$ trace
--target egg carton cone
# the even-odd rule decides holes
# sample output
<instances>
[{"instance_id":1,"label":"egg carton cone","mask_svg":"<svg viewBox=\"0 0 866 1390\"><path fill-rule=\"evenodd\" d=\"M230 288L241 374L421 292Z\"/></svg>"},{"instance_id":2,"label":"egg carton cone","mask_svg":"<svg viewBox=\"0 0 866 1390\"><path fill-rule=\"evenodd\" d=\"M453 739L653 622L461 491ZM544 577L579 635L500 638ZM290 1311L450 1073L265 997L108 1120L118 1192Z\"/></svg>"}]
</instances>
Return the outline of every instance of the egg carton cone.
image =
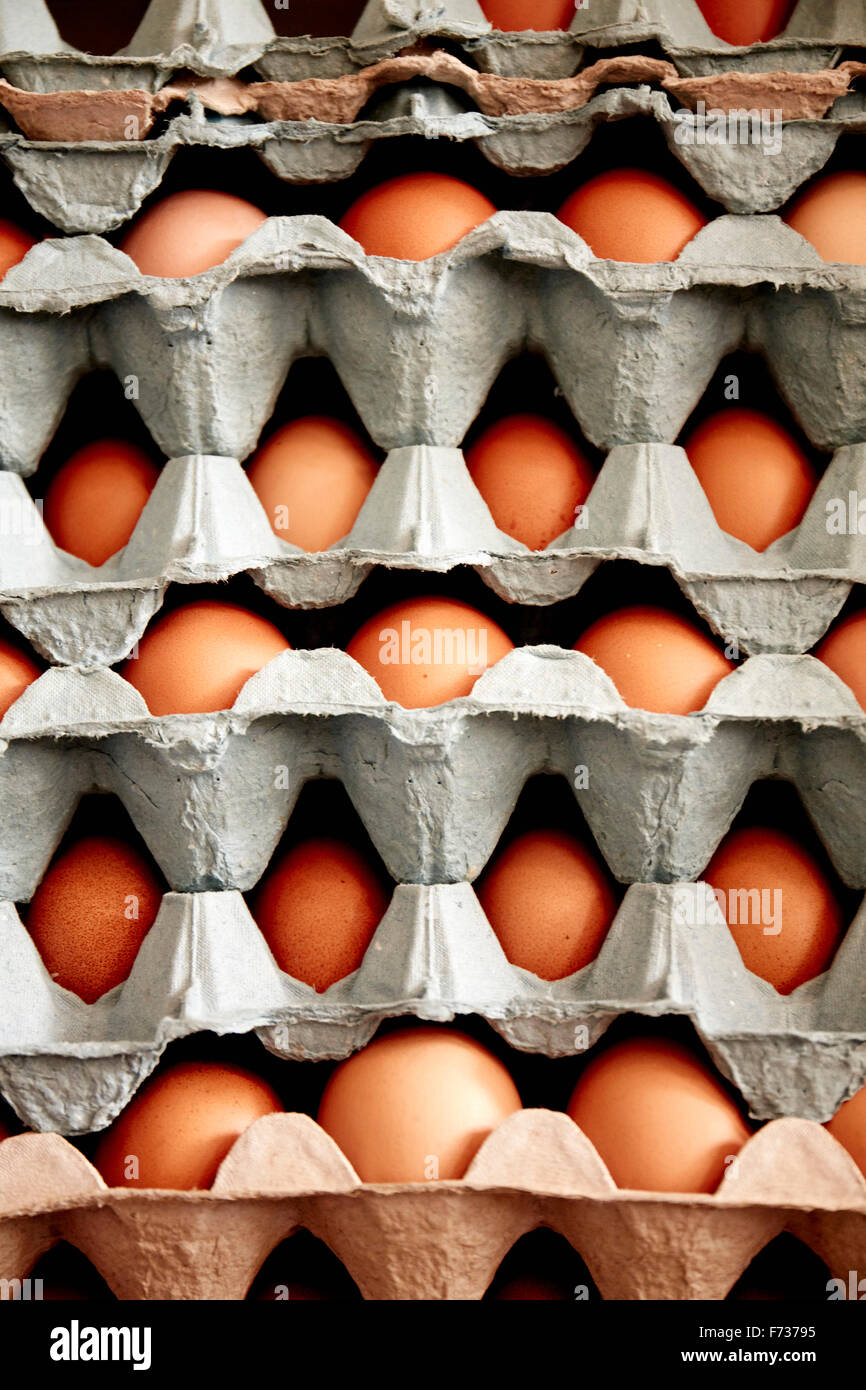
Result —
<instances>
[{"instance_id":1,"label":"egg carton cone","mask_svg":"<svg viewBox=\"0 0 866 1390\"><path fill-rule=\"evenodd\" d=\"M0 1090L28 1128L85 1135L114 1120L159 1061L168 1042L200 1031L239 1034L256 1029L264 1045L278 1056L300 1060L342 1059L367 1044L385 1019L399 1016L444 1023L469 1013L484 1018L515 1048L559 1058L587 1051L621 1014L689 1016L722 1073L733 1082L757 1119L793 1116L824 1122L866 1081L866 906L857 914L829 970L785 996L746 969L709 885L634 885L628 890L596 960L565 979L549 982L508 962L470 884L426 886L399 885L358 969L322 993L281 971L239 893L167 894L126 981L90 1005L52 980L13 903L0 903L0 933L4 962L0 1027ZM776 922L767 931L784 930L783 903Z\"/></svg>"},{"instance_id":2,"label":"egg carton cone","mask_svg":"<svg viewBox=\"0 0 866 1390\"><path fill-rule=\"evenodd\" d=\"M866 888L863 797L866 720L853 695L829 669L812 657L754 656L717 686L702 712L689 715L657 715L627 708L607 675L585 655L557 647L521 647L480 676L471 695L434 708L409 710L387 702L370 675L336 648L283 652L247 682L231 710L209 715L150 716L139 693L116 672L51 669L36 679L0 722L0 900L29 901L81 796L94 789L118 795L175 892L252 888L267 868L304 781L323 776L341 780L394 883L447 884L474 880L491 857L528 778L545 771L566 776L611 872L621 883L689 881L702 873L755 781L775 776L793 782L845 885Z\"/></svg>"},{"instance_id":3,"label":"egg carton cone","mask_svg":"<svg viewBox=\"0 0 866 1390\"><path fill-rule=\"evenodd\" d=\"M120 1300L241 1300L271 1252L297 1229L307 1229L334 1251L367 1300L480 1300L508 1252L523 1235L543 1225L562 1235L582 1256L603 1299L722 1300L759 1252L786 1229L816 1252L847 1292L852 1271L862 1270L866 1253L866 1182L848 1154L821 1127L799 1119L777 1120L749 1140L713 1195L665 1194L617 1189L596 1150L573 1122L561 1113L529 1109L512 1116L486 1139L462 1180L412 1184L363 1184L332 1140L305 1114L274 1115L260 1119L235 1142L209 1191L183 1192L108 1189L89 1161L58 1135L21 1135L0 1145L0 1278L24 1279L43 1252L62 1239L84 1253Z\"/></svg>"},{"instance_id":4,"label":"egg carton cone","mask_svg":"<svg viewBox=\"0 0 866 1390\"><path fill-rule=\"evenodd\" d=\"M0 611L47 660L73 665L112 665L128 654L159 607L168 585L216 582L247 572L264 591L288 608L333 607L352 597L375 566L439 573L470 564L501 597L519 604L551 604L575 595L603 560L626 559L667 567L710 627L743 652L804 652L822 637L856 583L866 582L866 542L850 499L866 496L866 445L839 449L820 483L801 525L761 553L721 531L685 452L674 445L632 445L613 448L572 527L537 553L497 529L459 450L419 447L390 452L350 533L325 551L309 554L275 534L242 466L233 459L197 456L168 461L126 547L97 568L57 548L45 526L40 509L18 474L0 471Z\"/></svg>"}]
</instances>

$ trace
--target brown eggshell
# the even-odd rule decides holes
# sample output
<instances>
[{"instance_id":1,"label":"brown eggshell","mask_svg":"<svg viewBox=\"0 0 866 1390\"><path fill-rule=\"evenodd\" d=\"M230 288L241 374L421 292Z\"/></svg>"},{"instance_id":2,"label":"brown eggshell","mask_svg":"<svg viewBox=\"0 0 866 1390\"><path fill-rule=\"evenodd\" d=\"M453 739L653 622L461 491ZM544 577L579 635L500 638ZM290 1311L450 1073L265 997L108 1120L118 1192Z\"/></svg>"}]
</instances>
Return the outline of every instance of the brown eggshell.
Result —
<instances>
[{"instance_id":1,"label":"brown eggshell","mask_svg":"<svg viewBox=\"0 0 866 1390\"><path fill-rule=\"evenodd\" d=\"M702 710L719 681L734 670L733 664L695 624L680 616L657 607L640 605L612 612L592 624L573 648L587 655L608 674L627 705L655 712L683 715Z\"/></svg>"},{"instance_id":2,"label":"brown eggshell","mask_svg":"<svg viewBox=\"0 0 866 1390\"><path fill-rule=\"evenodd\" d=\"M545 32L570 29L575 13L575 0L480 0L481 9L492 26L501 31L515 32L531 30Z\"/></svg>"},{"instance_id":3,"label":"brown eggshell","mask_svg":"<svg viewBox=\"0 0 866 1390\"><path fill-rule=\"evenodd\" d=\"M797 0L734 0L697 0L697 4L714 34L733 46L746 46L771 40L785 30Z\"/></svg>"},{"instance_id":4,"label":"brown eggshell","mask_svg":"<svg viewBox=\"0 0 866 1390\"><path fill-rule=\"evenodd\" d=\"M35 661L13 644L0 639L0 719L29 685L42 673Z\"/></svg>"},{"instance_id":5,"label":"brown eggshell","mask_svg":"<svg viewBox=\"0 0 866 1390\"><path fill-rule=\"evenodd\" d=\"M127 544L159 476L159 471L143 451L123 440L106 439L89 444L72 455L58 471L45 493L43 519L56 544L63 550L97 567Z\"/></svg>"},{"instance_id":6,"label":"brown eggshell","mask_svg":"<svg viewBox=\"0 0 866 1390\"><path fill-rule=\"evenodd\" d=\"M323 551L349 534L378 473L378 462L353 429L339 421L311 415L280 428L257 452L249 465L249 479L260 500L276 536L309 552Z\"/></svg>"},{"instance_id":7,"label":"brown eggshell","mask_svg":"<svg viewBox=\"0 0 866 1390\"><path fill-rule=\"evenodd\" d=\"M831 669L850 689L863 709L866 710L866 611L861 611L845 619L833 628L815 650L815 656Z\"/></svg>"},{"instance_id":8,"label":"brown eggshell","mask_svg":"<svg viewBox=\"0 0 866 1390\"><path fill-rule=\"evenodd\" d=\"M486 197L459 179L436 173L417 173L401 176L368 191L355 202L340 222L341 228L358 242L368 255L407 260L424 260L452 248L469 232L495 214L497 209Z\"/></svg>"},{"instance_id":9,"label":"brown eggshell","mask_svg":"<svg viewBox=\"0 0 866 1390\"><path fill-rule=\"evenodd\" d=\"M835 1115L826 1125L827 1130L849 1153L866 1178L866 1086L842 1105Z\"/></svg>"},{"instance_id":10,"label":"brown eggshell","mask_svg":"<svg viewBox=\"0 0 866 1390\"><path fill-rule=\"evenodd\" d=\"M121 242L120 247L137 265L142 274L171 278L182 278L197 275L221 263L267 220L265 212L243 199L221 191L197 189L176 192L156 203L136 220Z\"/></svg>"},{"instance_id":11,"label":"brown eggshell","mask_svg":"<svg viewBox=\"0 0 866 1390\"><path fill-rule=\"evenodd\" d=\"M866 265L866 173L854 169L829 175L808 186L797 198L786 216L786 221L812 244L825 262Z\"/></svg>"},{"instance_id":12,"label":"brown eggshell","mask_svg":"<svg viewBox=\"0 0 866 1390\"><path fill-rule=\"evenodd\" d=\"M639 169L618 169L605 172L588 181L567 199L558 213L559 218L581 236L598 258L629 262L650 263L676 260L684 248L706 224L706 219L683 193L658 175Z\"/></svg>"}]
</instances>

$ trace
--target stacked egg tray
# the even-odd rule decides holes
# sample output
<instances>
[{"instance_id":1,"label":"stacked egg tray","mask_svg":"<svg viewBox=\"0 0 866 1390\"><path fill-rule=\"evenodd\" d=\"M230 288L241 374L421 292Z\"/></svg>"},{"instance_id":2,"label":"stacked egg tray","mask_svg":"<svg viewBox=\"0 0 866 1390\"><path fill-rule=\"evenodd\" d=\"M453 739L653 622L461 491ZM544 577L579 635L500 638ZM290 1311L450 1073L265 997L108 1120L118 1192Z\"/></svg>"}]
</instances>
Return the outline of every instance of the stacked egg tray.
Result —
<instances>
[{"instance_id":1,"label":"stacked egg tray","mask_svg":"<svg viewBox=\"0 0 866 1390\"><path fill-rule=\"evenodd\" d=\"M854 59L866 48L859 3L800 4L781 39L741 51L713 39L692 0L580 8L570 35L494 35L473 0L433 6L372 0L351 39L279 40L259 3L153 3L126 54L98 60L67 50L39 0L26 8L0 1L0 98L15 120L71 120L66 142L0 134L0 150L32 206L75 235L38 244L0 285L1 613L52 663L0 723L0 1090L34 1131L0 1144L0 1276L21 1277L58 1238L80 1247L122 1298L241 1298L270 1250L300 1225L332 1247L367 1298L478 1298L520 1235L548 1224L579 1248L604 1298L722 1298L768 1240L789 1229L844 1277L866 1259L866 1181L821 1124L866 1081L866 915L859 911L829 972L784 998L746 970L700 875L757 778L793 781L844 884L866 889L866 719L849 689L808 653L865 575L864 539L827 528L828 504L862 493L866 456L866 271L828 265L773 213L864 120ZM567 1116L526 1110L493 1133L460 1183L364 1187L328 1137L306 1116L268 1116L240 1138L206 1194L111 1192L65 1136L101 1129L117 1115L175 1037L255 1031L277 1056L338 1059L365 1044L385 1017L481 1015L515 1047L556 1057L584 1052L622 1014L685 1014L763 1126L711 1197L621 1192ZM495 592L517 603L549 604L576 593L601 561L621 557L668 568L701 615L748 658L695 716L657 716L626 708L609 679L580 653L521 647L480 678L471 696L435 710L400 710L344 652L288 651L249 681L230 712L157 718L110 667L130 652L171 585L248 575L279 603L306 608L342 604L375 566L443 572L472 565ZM473 141L509 172L551 171L571 163L601 121L651 113L706 191L730 207L670 265L632 266L600 261L549 213L502 213L430 263L381 262L322 217L272 218L222 265L188 283L148 279L97 233L123 223L155 187L178 144L253 145L283 179L344 178L374 139L417 133ZM566 776L607 864L627 890L601 955L573 978L549 984L507 963L471 886L492 854L527 780L540 771ZM306 779L340 778L396 886L360 971L320 995L277 970L242 896L263 874ZM20 918L84 791L118 795L170 886L128 981L89 1007L51 981ZM676 439L725 354L744 346L762 353L801 428L832 460L801 527L760 556L720 532ZM497 530L459 450L505 361L526 349L543 351L583 433L607 457L580 522L537 555ZM328 356L386 462L349 538L311 557L276 539L243 471L295 359ZM100 366L135 384L136 406L168 463L128 547L99 570L57 552L26 489L80 375ZM785 111L783 152L677 144L675 101L742 102ZM179 78L163 102L188 106L153 140L96 139L90 124L140 110ZM380 120L355 120L371 91L421 75L427 88L391 92ZM449 40L461 58L429 52L369 77L419 41ZM604 69L566 90L589 48ZM454 79L480 110L452 110ZM634 58L634 46L655 41L666 59ZM265 81L214 84L252 67ZM66 100L17 107L21 92Z\"/></svg>"}]
</instances>

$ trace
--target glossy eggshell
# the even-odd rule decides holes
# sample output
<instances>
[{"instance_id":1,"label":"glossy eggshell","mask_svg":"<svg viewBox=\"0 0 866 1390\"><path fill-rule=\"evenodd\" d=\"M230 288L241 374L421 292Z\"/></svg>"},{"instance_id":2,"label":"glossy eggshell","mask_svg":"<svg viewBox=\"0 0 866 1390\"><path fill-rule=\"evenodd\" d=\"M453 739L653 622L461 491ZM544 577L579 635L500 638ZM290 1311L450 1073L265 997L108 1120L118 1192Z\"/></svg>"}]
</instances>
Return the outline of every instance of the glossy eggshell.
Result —
<instances>
[{"instance_id":1,"label":"glossy eggshell","mask_svg":"<svg viewBox=\"0 0 866 1390\"><path fill-rule=\"evenodd\" d=\"M858 171L843 171L824 177L806 188L795 201L784 220L811 243L825 262L866 265L866 173Z\"/></svg>"},{"instance_id":2,"label":"glossy eggshell","mask_svg":"<svg viewBox=\"0 0 866 1390\"><path fill-rule=\"evenodd\" d=\"M290 648L275 625L239 606L221 602L204 600L188 604L157 620L140 641L138 655L125 663L120 674L141 693L152 715L160 715L209 712L231 708L247 680L280 653Z\"/></svg>"},{"instance_id":3,"label":"glossy eggshell","mask_svg":"<svg viewBox=\"0 0 866 1390\"><path fill-rule=\"evenodd\" d=\"M665 1040L649 1038L618 1043L590 1062L569 1100L568 1113L595 1147L620 1189L683 1193L714 1192L724 1176L727 1160L736 1155L749 1137L749 1128L719 1079L685 1047Z\"/></svg>"},{"instance_id":4,"label":"glossy eggshell","mask_svg":"<svg viewBox=\"0 0 866 1390\"><path fill-rule=\"evenodd\" d=\"M485 1138L511 1114L523 1107L507 1069L478 1042L450 1028L423 1027L398 1031L374 1041L336 1068L323 1094L317 1121L335 1141L364 1183L421 1182L432 1179L460 1179Z\"/></svg>"},{"instance_id":5,"label":"glossy eggshell","mask_svg":"<svg viewBox=\"0 0 866 1390\"><path fill-rule=\"evenodd\" d=\"M279 429L256 453L249 466L249 477L277 537L310 552L323 551L349 534L377 476L378 462L353 429L339 421L317 416L300 419Z\"/></svg>"},{"instance_id":6,"label":"glossy eggshell","mask_svg":"<svg viewBox=\"0 0 866 1390\"><path fill-rule=\"evenodd\" d=\"M575 524L577 508L585 502L595 480L595 473L584 453L567 433L552 422L539 416L517 415L501 420L484 432L467 452L466 459L471 477L488 506L497 528L534 550L541 550Z\"/></svg>"},{"instance_id":7,"label":"glossy eggshell","mask_svg":"<svg viewBox=\"0 0 866 1390\"><path fill-rule=\"evenodd\" d=\"M11 643L0 639L0 718L2 718L27 687L41 674L41 669L32 658Z\"/></svg>"},{"instance_id":8,"label":"glossy eggshell","mask_svg":"<svg viewBox=\"0 0 866 1390\"><path fill-rule=\"evenodd\" d=\"M348 644L346 652L373 676L386 698L408 708L432 707L470 694L479 676L513 649L513 645L499 627L470 606L454 600L429 597L392 605L368 621ZM437 661L437 639L442 659Z\"/></svg>"},{"instance_id":9,"label":"glossy eggshell","mask_svg":"<svg viewBox=\"0 0 866 1390\"><path fill-rule=\"evenodd\" d=\"M182 278L197 275L221 263L267 220L265 213L245 200L225 192L197 189L174 193L156 203L137 219L121 242L120 247L137 265L142 274L170 278Z\"/></svg>"},{"instance_id":10,"label":"glossy eggshell","mask_svg":"<svg viewBox=\"0 0 866 1390\"><path fill-rule=\"evenodd\" d=\"M861 611L845 619L829 632L815 650L815 656L831 669L850 689L862 708L866 711L866 611Z\"/></svg>"},{"instance_id":11,"label":"glossy eggshell","mask_svg":"<svg viewBox=\"0 0 866 1390\"><path fill-rule=\"evenodd\" d=\"M660 176L638 169L620 169L605 172L590 180L569 197L559 211L558 217L584 239L597 258L627 262L650 263L676 260L684 248L706 224L706 219L685 195Z\"/></svg>"},{"instance_id":12,"label":"glossy eggshell","mask_svg":"<svg viewBox=\"0 0 866 1390\"><path fill-rule=\"evenodd\" d=\"M627 706L655 712L682 715L702 710L719 681L735 669L733 665L705 634L688 620L668 611L650 606L637 606L610 613L590 626L573 648L587 655L608 674Z\"/></svg>"},{"instance_id":13,"label":"glossy eggshell","mask_svg":"<svg viewBox=\"0 0 866 1390\"><path fill-rule=\"evenodd\" d=\"M359 243L368 255L407 260L424 260L452 248L469 232L495 214L497 209L485 196L467 184L450 176L433 173L417 173L399 177L371 189L355 202L340 222L341 228Z\"/></svg>"},{"instance_id":14,"label":"glossy eggshell","mask_svg":"<svg viewBox=\"0 0 866 1390\"><path fill-rule=\"evenodd\" d=\"M90 1004L128 978L141 944L159 912L163 889L149 861L127 842L111 837L91 836L76 842L53 861L35 892L26 916L26 926L52 979Z\"/></svg>"},{"instance_id":15,"label":"glossy eggshell","mask_svg":"<svg viewBox=\"0 0 866 1390\"><path fill-rule=\"evenodd\" d=\"M847 1150L866 1178L866 1086L843 1104L826 1126L831 1135Z\"/></svg>"},{"instance_id":16,"label":"glossy eggshell","mask_svg":"<svg viewBox=\"0 0 866 1390\"><path fill-rule=\"evenodd\" d=\"M727 922L747 969L767 981L783 995L827 970L846 929L841 907L819 863L799 841L777 829L762 827L733 830L719 847L702 877L715 889L723 893ZM751 889L766 890L770 897L751 903L737 894ZM781 924L776 920L775 903L781 902Z\"/></svg>"},{"instance_id":17,"label":"glossy eggshell","mask_svg":"<svg viewBox=\"0 0 866 1390\"><path fill-rule=\"evenodd\" d=\"M493 860L477 887L477 896L509 962L547 980L564 979L582 968L597 956L617 909L617 898L608 874L596 855L576 837L563 831L544 830L521 835Z\"/></svg>"},{"instance_id":18,"label":"glossy eggshell","mask_svg":"<svg viewBox=\"0 0 866 1390\"><path fill-rule=\"evenodd\" d=\"M794 437L771 417L750 409L734 408L710 416L691 434L684 447L721 529L760 552L799 525L805 514L819 480L815 468Z\"/></svg>"},{"instance_id":19,"label":"glossy eggshell","mask_svg":"<svg viewBox=\"0 0 866 1390\"><path fill-rule=\"evenodd\" d=\"M37 244L36 239L22 229L6 219L0 218L0 281L10 269L21 261L30 249Z\"/></svg>"},{"instance_id":20,"label":"glossy eggshell","mask_svg":"<svg viewBox=\"0 0 866 1390\"><path fill-rule=\"evenodd\" d=\"M284 1111L275 1091L253 1073L233 1065L189 1062L168 1067L148 1081L101 1139L93 1162L108 1186L186 1190L210 1188L221 1162L241 1134L261 1116ZM130 1156L138 1160L138 1176L127 1176Z\"/></svg>"},{"instance_id":21,"label":"glossy eggshell","mask_svg":"<svg viewBox=\"0 0 866 1390\"><path fill-rule=\"evenodd\" d=\"M73 454L59 470L45 493L43 519L56 544L63 550L95 566L101 565L127 544L159 476L158 469L143 451L125 441L112 439L93 442Z\"/></svg>"},{"instance_id":22,"label":"glossy eggshell","mask_svg":"<svg viewBox=\"0 0 866 1390\"><path fill-rule=\"evenodd\" d=\"M253 915L281 970L321 992L359 968L372 937L388 907L389 898L381 878L358 850L335 839L309 839L289 850L275 865L271 866L256 891L253 902Z\"/></svg>"},{"instance_id":23,"label":"glossy eggshell","mask_svg":"<svg viewBox=\"0 0 866 1390\"><path fill-rule=\"evenodd\" d=\"M575 15L575 0L480 0L481 9L492 26L501 31L511 32L528 31L550 32L569 29Z\"/></svg>"},{"instance_id":24,"label":"glossy eggshell","mask_svg":"<svg viewBox=\"0 0 866 1390\"><path fill-rule=\"evenodd\" d=\"M714 34L733 46L747 46L768 41L780 34L786 28L797 0L697 0L698 5L708 25Z\"/></svg>"}]
</instances>

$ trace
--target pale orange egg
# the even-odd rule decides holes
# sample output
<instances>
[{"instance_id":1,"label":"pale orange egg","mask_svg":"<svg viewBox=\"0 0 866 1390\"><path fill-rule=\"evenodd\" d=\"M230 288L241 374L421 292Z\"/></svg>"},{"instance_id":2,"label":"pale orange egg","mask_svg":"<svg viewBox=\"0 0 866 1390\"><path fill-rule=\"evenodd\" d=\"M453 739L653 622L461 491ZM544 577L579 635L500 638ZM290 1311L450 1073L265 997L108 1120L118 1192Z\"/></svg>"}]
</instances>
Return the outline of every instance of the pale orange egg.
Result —
<instances>
[{"instance_id":1,"label":"pale orange egg","mask_svg":"<svg viewBox=\"0 0 866 1390\"><path fill-rule=\"evenodd\" d=\"M826 176L810 186L797 198L786 216L787 223L811 243L825 262L865 265L866 261L866 173L858 171L845 171Z\"/></svg>"},{"instance_id":2,"label":"pale orange egg","mask_svg":"<svg viewBox=\"0 0 866 1390\"><path fill-rule=\"evenodd\" d=\"M147 631L139 644L138 655L124 663L120 674L140 692L152 715L211 712L231 708L247 680L280 653L291 648L275 625L237 605L203 599L183 606L158 620Z\"/></svg>"},{"instance_id":3,"label":"pale orange egg","mask_svg":"<svg viewBox=\"0 0 866 1390\"><path fill-rule=\"evenodd\" d=\"M786 994L828 969L845 930L841 907L818 861L802 844L784 832L766 826L733 830L720 845L702 877L722 896L719 903L747 969L773 985L780 994Z\"/></svg>"},{"instance_id":4,"label":"pale orange egg","mask_svg":"<svg viewBox=\"0 0 866 1390\"><path fill-rule=\"evenodd\" d=\"M360 244L368 255L407 260L424 260L452 248L469 232L495 214L497 209L485 196L464 182L450 176L434 173L415 173L393 179L368 191L353 204L339 224L344 231Z\"/></svg>"},{"instance_id":5,"label":"pale orange egg","mask_svg":"<svg viewBox=\"0 0 866 1390\"><path fill-rule=\"evenodd\" d=\"M267 220L265 213L244 199L220 191L197 189L174 193L155 204L136 220L119 245L145 275L176 278L195 276L221 263Z\"/></svg>"},{"instance_id":6,"label":"pale orange egg","mask_svg":"<svg viewBox=\"0 0 866 1390\"><path fill-rule=\"evenodd\" d=\"M547 980L563 979L583 968L597 956L617 910L618 900L609 875L597 856L576 837L563 831L541 830L519 835L488 867L477 888L477 896L509 962Z\"/></svg>"},{"instance_id":7,"label":"pale orange egg","mask_svg":"<svg viewBox=\"0 0 866 1390\"><path fill-rule=\"evenodd\" d=\"M733 665L702 630L685 618L657 607L640 605L613 612L592 623L573 648L587 655L608 674L627 706L655 712L683 715L703 709L718 682L735 669Z\"/></svg>"},{"instance_id":8,"label":"pale orange egg","mask_svg":"<svg viewBox=\"0 0 866 1390\"><path fill-rule=\"evenodd\" d=\"M372 868L365 857L351 846L334 839L321 838L307 840L289 850L267 873L256 891L252 913L282 971L322 992L360 967L369 944L388 907L389 898L380 875Z\"/></svg>"},{"instance_id":9,"label":"pale orange egg","mask_svg":"<svg viewBox=\"0 0 866 1390\"><path fill-rule=\"evenodd\" d=\"M31 657L10 642L0 639L0 718L2 718L27 687L41 674L41 669Z\"/></svg>"},{"instance_id":10,"label":"pale orange egg","mask_svg":"<svg viewBox=\"0 0 866 1390\"><path fill-rule=\"evenodd\" d=\"M142 942L157 916L163 892L159 879L147 859L128 843L112 837L90 836L75 843L52 862L34 894L26 916L26 925L50 975L57 983L91 1004L128 977Z\"/></svg>"},{"instance_id":11,"label":"pale orange egg","mask_svg":"<svg viewBox=\"0 0 866 1390\"><path fill-rule=\"evenodd\" d=\"M750 1130L719 1078L683 1045L656 1038L639 1038L615 1044L589 1063L570 1099L567 1111L599 1153L617 1186L625 1189L684 1193L716 1191L729 1163L749 1138Z\"/></svg>"},{"instance_id":12,"label":"pale orange egg","mask_svg":"<svg viewBox=\"0 0 866 1390\"><path fill-rule=\"evenodd\" d=\"M397 1031L374 1041L336 1068L324 1090L317 1122L333 1138L364 1183L397 1183L460 1179L486 1137L510 1115L522 1108L520 1097L506 1068L478 1042L451 1028L427 1026Z\"/></svg>"},{"instance_id":13,"label":"pale orange egg","mask_svg":"<svg viewBox=\"0 0 866 1390\"><path fill-rule=\"evenodd\" d=\"M795 438L771 417L754 410L736 407L714 414L697 427L685 443L686 451L721 529L760 552L800 524L817 485L819 475Z\"/></svg>"},{"instance_id":14,"label":"pale orange egg","mask_svg":"<svg viewBox=\"0 0 866 1390\"><path fill-rule=\"evenodd\" d=\"M15 224L0 217L0 281L10 269L21 261L30 249L37 244L37 240Z\"/></svg>"},{"instance_id":15,"label":"pale orange egg","mask_svg":"<svg viewBox=\"0 0 866 1390\"><path fill-rule=\"evenodd\" d=\"M748 0L748 4L740 0L697 0L698 5L713 33L731 45L745 46L769 41L785 30L797 0Z\"/></svg>"},{"instance_id":16,"label":"pale orange egg","mask_svg":"<svg viewBox=\"0 0 866 1390\"><path fill-rule=\"evenodd\" d=\"M863 709L866 710L866 609L846 618L831 630L816 648L814 655L834 672L849 688Z\"/></svg>"},{"instance_id":17,"label":"pale orange egg","mask_svg":"<svg viewBox=\"0 0 866 1390\"><path fill-rule=\"evenodd\" d=\"M235 1065L189 1062L167 1067L148 1080L100 1141L93 1162L108 1186L184 1190L210 1188L222 1160L242 1133L259 1118L285 1109L275 1091L256 1075Z\"/></svg>"},{"instance_id":18,"label":"pale orange egg","mask_svg":"<svg viewBox=\"0 0 866 1390\"><path fill-rule=\"evenodd\" d=\"M378 461L353 429L339 421L317 415L294 421L278 430L255 454L249 466L249 478L276 535L308 552L323 551L349 534L377 476Z\"/></svg>"},{"instance_id":19,"label":"pale orange egg","mask_svg":"<svg viewBox=\"0 0 866 1390\"><path fill-rule=\"evenodd\" d=\"M608 171L591 179L568 198L558 213L559 218L583 238L597 258L628 262L650 263L676 260L684 248L706 224L706 219L685 195L663 178L644 170L626 168Z\"/></svg>"},{"instance_id":20,"label":"pale orange egg","mask_svg":"<svg viewBox=\"0 0 866 1390\"><path fill-rule=\"evenodd\" d=\"M56 544L63 550L98 567L127 544L159 476L159 471L143 451L123 440L105 439L90 444L75 452L58 471L47 490L44 500L43 519Z\"/></svg>"},{"instance_id":21,"label":"pale orange egg","mask_svg":"<svg viewBox=\"0 0 866 1390\"><path fill-rule=\"evenodd\" d=\"M544 32L569 29L574 18L576 7L575 0L480 0L481 9L492 26L500 31L515 32L530 30Z\"/></svg>"},{"instance_id":22,"label":"pale orange egg","mask_svg":"<svg viewBox=\"0 0 866 1390\"><path fill-rule=\"evenodd\" d=\"M470 694L479 676L514 648L504 631L478 611L456 600L427 597L395 604L368 621L348 644L346 651L373 676L386 698L408 708L431 707Z\"/></svg>"},{"instance_id":23,"label":"pale orange egg","mask_svg":"<svg viewBox=\"0 0 866 1390\"><path fill-rule=\"evenodd\" d=\"M595 481L595 473L589 461L570 435L545 417L525 414L512 416L498 422L485 431L465 455L471 478L488 506L497 528L534 550L542 550L572 526Z\"/></svg>"},{"instance_id":24,"label":"pale orange egg","mask_svg":"<svg viewBox=\"0 0 866 1390\"><path fill-rule=\"evenodd\" d=\"M849 1153L866 1178L866 1086L858 1091L840 1107L836 1114L825 1126L830 1133Z\"/></svg>"}]
</instances>

